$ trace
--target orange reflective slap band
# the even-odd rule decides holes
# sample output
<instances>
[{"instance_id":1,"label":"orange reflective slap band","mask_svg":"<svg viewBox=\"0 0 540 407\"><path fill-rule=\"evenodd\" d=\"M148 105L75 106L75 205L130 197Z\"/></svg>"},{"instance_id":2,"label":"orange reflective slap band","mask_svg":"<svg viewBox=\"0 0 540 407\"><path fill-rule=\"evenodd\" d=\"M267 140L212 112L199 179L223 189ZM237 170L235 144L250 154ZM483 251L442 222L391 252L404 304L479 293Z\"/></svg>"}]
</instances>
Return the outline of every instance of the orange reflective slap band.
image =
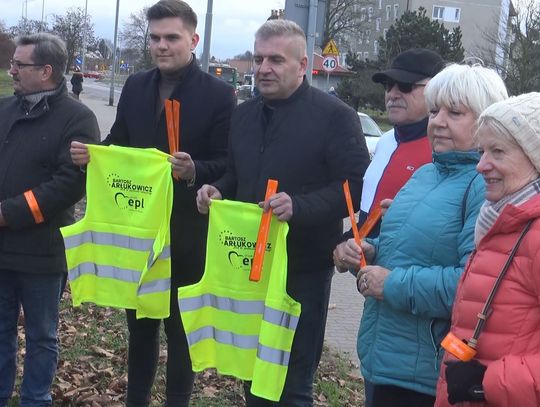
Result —
<instances>
[{"instance_id":1,"label":"orange reflective slap band","mask_svg":"<svg viewBox=\"0 0 540 407\"><path fill-rule=\"evenodd\" d=\"M441 345L445 350L454 356L458 359L465 362L473 359L477 352L476 350L461 340L450 331L442 341Z\"/></svg>"},{"instance_id":2,"label":"orange reflective slap band","mask_svg":"<svg viewBox=\"0 0 540 407\"><path fill-rule=\"evenodd\" d=\"M174 100L166 99L164 102L165 113L166 117L167 134L168 138L169 150L171 156L174 152L179 151L179 131L180 109L180 102ZM178 174L172 174L177 181L179 178Z\"/></svg>"},{"instance_id":3,"label":"orange reflective slap band","mask_svg":"<svg viewBox=\"0 0 540 407\"><path fill-rule=\"evenodd\" d=\"M174 143L175 151L180 151L180 102L176 100L172 100L173 108L174 130Z\"/></svg>"},{"instance_id":4,"label":"orange reflective slap band","mask_svg":"<svg viewBox=\"0 0 540 407\"><path fill-rule=\"evenodd\" d=\"M354 238L356 243L359 245L361 244L361 238L359 233L358 228L354 214L354 210L348 181L347 179L343 184L343 188L344 192L350 220ZM365 267L367 264L365 260L364 256L362 256L360 263L361 268Z\"/></svg>"},{"instance_id":5,"label":"orange reflective slap band","mask_svg":"<svg viewBox=\"0 0 540 407\"><path fill-rule=\"evenodd\" d=\"M30 209L36 224L42 223L44 222L44 218L42 214L36 199L35 196L31 190L29 190L24 193L24 196Z\"/></svg>"},{"instance_id":6,"label":"orange reflective slap band","mask_svg":"<svg viewBox=\"0 0 540 407\"><path fill-rule=\"evenodd\" d=\"M173 113L172 100L166 99L164 103L166 118L167 131L169 148L169 153L172 154L175 152L174 149L174 120Z\"/></svg>"},{"instance_id":7,"label":"orange reflective slap band","mask_svg":"<svg viewBox=\"0 0 540 407\"><path fill-rule=\"evenodd\" d=\"M268 211L262 214L255 249L252 265L249 277L249 280L256 282L260 281L266 248L270 226L272 213L271 207ZM267 187L265 195L265 201L266 201L277 192L278 181L269 179L267 183Z\"/></svg>"},{"instance_id":8,"label":"orange reflective slap band","mask_svg":"<svg viewBox=\"0 0 540 407\"><path fill-rule=\"evenodd\" d=\"M376 205L369 214L367 218L360 229L359 234L361 239L365 238L370 232L382 216L382 210L380 205Z\"/></svg>"}]
</instances>

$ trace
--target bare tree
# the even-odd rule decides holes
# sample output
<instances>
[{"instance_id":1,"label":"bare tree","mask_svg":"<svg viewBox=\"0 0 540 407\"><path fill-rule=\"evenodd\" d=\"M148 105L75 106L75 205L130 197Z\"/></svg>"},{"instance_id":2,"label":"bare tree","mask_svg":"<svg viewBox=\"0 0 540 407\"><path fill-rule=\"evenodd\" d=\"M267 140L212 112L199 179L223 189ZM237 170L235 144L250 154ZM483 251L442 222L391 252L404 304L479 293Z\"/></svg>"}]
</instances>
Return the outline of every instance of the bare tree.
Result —
<instances>
[{"instance_id":1,"label":"bare tree","mask_svg":"<svg viewBox=\"0 0 540 407\"><path fill-rule=\"evenodd\" d=\"M322 45L327 44L330 39L342 39L359 31L364 21L368 20L367 7L362 6L372 5L373 2L368 0L327 0L325 14L324 31Z\"/></svg>"},{"instance_id":2,"label":"bare tree","mask_svg":"<svg viewBox=\"0 0 540 407\"><path fill-rule=\"evenodd\" d=\"M232 59L237 60L247 61L251 61L253 58L253 54L250 50L246 50L244 53L235 55Z\"/></svg>"},{"instance_id":3,"label":"bare tree","mask_svg":"<svg viewBox=\"0 0 540 407\"><path fill-rule=\"evenodd\" d=\"M137 69L142 69L149 68L152 64L149 48L149 29L146 17L147 7L146 7L139 11L131 14L127 23L124 23L120 35L121 40L125 48L130 49L138 55L136 64Z\"/></svg>"},{"instance_id":4,"label":"bare tree","mask_svg":"<svg viewBox=\"0 0 540 407\"><path fill-rule=\"evenodd\" d=\"M540 4L533 0L524 1L517 9L515 18L510 23L509 36L500 38L498 34L484 36L490 49L485 49L480 52L480 56L485 63L496 68L504 79L510 93L515 95L533 91L540 91Z\"/></svg>"},{"instance_id":5,"label":"bare tree","mask_svg":"<svg viewBox=\"0 0 540 407\"><path fill-rule=\"evenodd\" d=\"M66 68L66 73L68 73L70 68L73 64L76 56L80 53L83 46L84 30L87 29L86 33L87 43L91 44L95 42L94 38L93 23L91 23L91 16L87 14L87 22L85 25L84 10L81 7L69 9L65 15L54 15L54 21L52 29L53 33L59 36L65 41L68 53L68 62Z\"/></svg>"},{"instance_id":6,"label":"bare tree","mask_svg":"<svg viewBox=\"0 0 540 407\"><path fill-rule=\"evenodd\" d=\"M11 26L8 31L12 37L23 35L27 35L36 33L41 32L47 32L49 31L46 23L39 20L35 20L29 19L22 17L15 26Z\"/></svg>"}]
</instances>

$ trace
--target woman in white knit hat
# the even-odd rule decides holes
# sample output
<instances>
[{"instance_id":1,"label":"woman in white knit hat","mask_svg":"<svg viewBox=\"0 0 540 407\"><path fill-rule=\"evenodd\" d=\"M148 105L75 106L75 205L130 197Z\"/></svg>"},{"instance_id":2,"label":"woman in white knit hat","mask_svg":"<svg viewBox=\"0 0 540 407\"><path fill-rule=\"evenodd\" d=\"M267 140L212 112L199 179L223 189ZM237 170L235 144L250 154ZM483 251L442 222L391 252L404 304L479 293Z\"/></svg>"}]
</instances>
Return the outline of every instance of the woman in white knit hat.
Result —
<instances>
[{"instance_id":1,"label":"woman in white knit hat","mask_svg":"<svg viewBox=\"0 0 540 407\"><path fill-rule=\"evenodd\" d=\"M496 103L486 109L480 117L477 138L482 156L476 168L486 183L486 201L480 211L475 230L476 247L460 280L453 309L451 333L443 343L447 351L437 387L437 407L452 405L476 407L490 406L505 407L540 407L540 220L540 116L540 93L529 93Z\"/></svg>"}]
</instances>

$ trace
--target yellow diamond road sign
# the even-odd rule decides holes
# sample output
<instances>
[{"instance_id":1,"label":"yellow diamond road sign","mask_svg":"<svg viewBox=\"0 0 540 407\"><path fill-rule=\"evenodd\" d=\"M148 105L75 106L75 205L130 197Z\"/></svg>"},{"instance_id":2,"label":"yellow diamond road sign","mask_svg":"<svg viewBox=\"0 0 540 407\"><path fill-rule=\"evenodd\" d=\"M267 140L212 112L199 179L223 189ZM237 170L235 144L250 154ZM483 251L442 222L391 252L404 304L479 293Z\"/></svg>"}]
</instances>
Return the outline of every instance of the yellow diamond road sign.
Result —
<instances>
[{"instance_id":1,"label":"yellow diamond road sign","mask_svg":"<svg viewBox=\"0 0 540 407\"><path fill-rule=\"evenodd\" d=\"M326 45L322 53L323 56L339 56L340 54L336 44L334 40L332 38Z\"/></svg>"}]
</instances>

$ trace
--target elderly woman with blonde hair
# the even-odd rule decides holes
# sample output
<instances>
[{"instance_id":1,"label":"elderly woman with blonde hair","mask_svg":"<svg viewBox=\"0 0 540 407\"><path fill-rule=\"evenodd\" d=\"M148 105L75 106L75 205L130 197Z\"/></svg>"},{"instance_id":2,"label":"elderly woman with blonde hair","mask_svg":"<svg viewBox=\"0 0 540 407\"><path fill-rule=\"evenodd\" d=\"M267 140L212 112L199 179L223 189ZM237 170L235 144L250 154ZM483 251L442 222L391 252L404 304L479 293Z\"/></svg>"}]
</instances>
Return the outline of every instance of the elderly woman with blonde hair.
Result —
<instances>
[{"instance_id":1,"label":"elderly woman with blonde hair","mask_svg":"<svg viewBox=\"0 0 540 407\"><path fill-rule=\"evenodd\" d=\"M444 343L447 350L437 388L437 407L453 405L476 407L540 407L540 221L540 97L540 93L529 93L497 103L487 108L480 117L477 135L481 156L477 169L486 185L485 202L480 210L475 229L476 250L470 259L459 283L452 316L451 332Z\"/></svg>"},{"instance_id":2,"label":"elderly woman with blonde hair","mask_svg":"<svg viewBox=\"0 0 540 407\"><path fill-rule=\"evenodd\" d=\"M436 75L426 86L425 95L429 112L428 135L433 151L433 162L418 169L396 196L382 221L380 234L377 239L362 242L361 247L352 240L347 241L344 258L336 267L358 270L362 255L370 265L359 270L357 284L360 293L366 298L358 339L358 348L362 375L373 388L371 405L377 407L399 406L432 407L435 401L435 391L442 354L440 342L448 332L453 301L458 280L474 245L474 227L484 194L484 183L475 170L479 157L474 138L477 118L486 107L507 97L507 91L501 78L492 70L477 66L451 65Z\"/></svg>"}]
</instances>

